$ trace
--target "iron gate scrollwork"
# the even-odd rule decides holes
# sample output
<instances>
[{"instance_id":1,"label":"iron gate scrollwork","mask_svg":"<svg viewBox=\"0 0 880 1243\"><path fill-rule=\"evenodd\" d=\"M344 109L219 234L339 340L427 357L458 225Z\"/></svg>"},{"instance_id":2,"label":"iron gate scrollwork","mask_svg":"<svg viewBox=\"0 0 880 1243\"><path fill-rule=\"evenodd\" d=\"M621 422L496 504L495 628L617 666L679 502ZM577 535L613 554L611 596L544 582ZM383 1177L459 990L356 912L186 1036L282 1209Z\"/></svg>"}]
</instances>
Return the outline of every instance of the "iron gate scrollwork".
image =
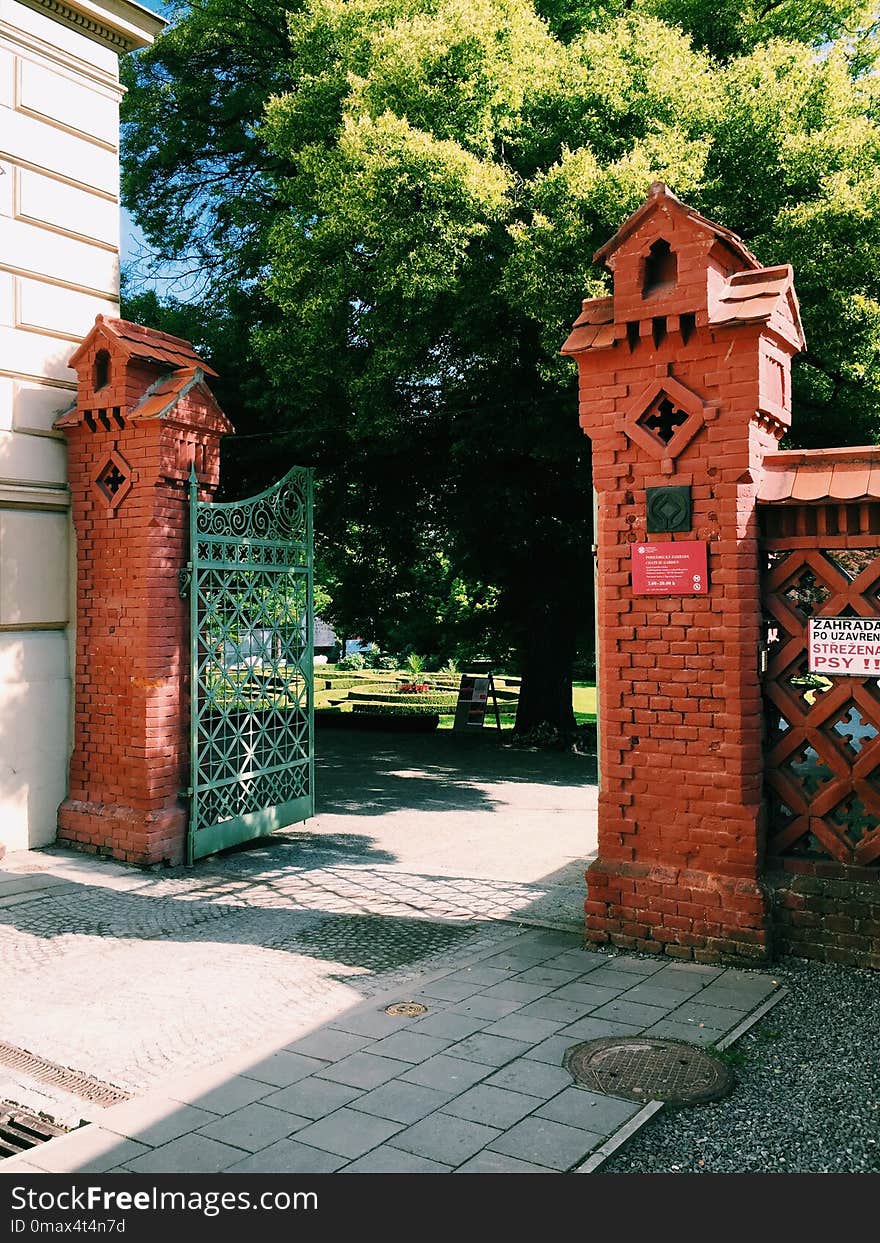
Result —
<instances>
[{"instance_id":1,"label":"iron gate scrollwork","mask_svg":"<svg viewBox=\"0 0 880 1243\"><path fill-rule=\"evenodd\" d=\"M191 726L190 730L191 798L188 856L190 862L235 844L306 819L313 814L313 693L312 471L295 467L277 485L254 497L225 504L199 500L195 470L190 477L190 542Z\"/></svg>"}]
</instances>

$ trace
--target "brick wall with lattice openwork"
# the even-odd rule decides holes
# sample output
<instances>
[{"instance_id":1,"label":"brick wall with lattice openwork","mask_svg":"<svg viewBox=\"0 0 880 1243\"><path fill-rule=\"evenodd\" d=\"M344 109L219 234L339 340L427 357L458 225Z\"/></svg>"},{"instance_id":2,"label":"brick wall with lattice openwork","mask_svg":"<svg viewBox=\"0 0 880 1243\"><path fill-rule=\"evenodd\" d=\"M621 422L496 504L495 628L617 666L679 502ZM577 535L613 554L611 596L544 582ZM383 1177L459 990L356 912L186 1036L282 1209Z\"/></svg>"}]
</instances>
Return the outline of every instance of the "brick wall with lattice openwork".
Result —
<instances>
[{"instance_id":1,"label":"brick wall with lattice openwork","mask_svg":"<svg viewBox=\"0 0 880 1243\"><path fill-rule=\"evenodd\" d=\"M774 942L778 951L830 961L880 966L880 683L876 674L822 673L810 669L808 633L810 618L876 619L880 613L880 448L780 452L767 458L759 492L759 512L763 560L762 595L768 654L764 685L765 743L765 794L767 813L767 885L773 905ZM854 644L866 653L873 643Z\"/></svg>"}]
</instances>

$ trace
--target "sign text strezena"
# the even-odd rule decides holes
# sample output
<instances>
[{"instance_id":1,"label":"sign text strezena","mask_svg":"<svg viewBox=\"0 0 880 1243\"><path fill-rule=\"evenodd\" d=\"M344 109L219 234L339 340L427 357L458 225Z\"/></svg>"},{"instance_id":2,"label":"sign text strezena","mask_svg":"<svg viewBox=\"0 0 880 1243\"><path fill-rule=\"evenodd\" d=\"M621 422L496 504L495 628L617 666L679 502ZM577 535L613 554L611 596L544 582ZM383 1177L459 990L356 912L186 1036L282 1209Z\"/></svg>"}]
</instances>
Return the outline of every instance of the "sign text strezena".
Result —
<instances>
[{"instance_id":1,"label":"sign text strezena","mask_svg":"<svg viewBox=\"0 0 880 1243\"><path fill-rule=\"evenodd\" d=\"M880 617L814 617L809 620L808 647L810 672L838 676L880 676Z\"/></svg>"}]
</instances>

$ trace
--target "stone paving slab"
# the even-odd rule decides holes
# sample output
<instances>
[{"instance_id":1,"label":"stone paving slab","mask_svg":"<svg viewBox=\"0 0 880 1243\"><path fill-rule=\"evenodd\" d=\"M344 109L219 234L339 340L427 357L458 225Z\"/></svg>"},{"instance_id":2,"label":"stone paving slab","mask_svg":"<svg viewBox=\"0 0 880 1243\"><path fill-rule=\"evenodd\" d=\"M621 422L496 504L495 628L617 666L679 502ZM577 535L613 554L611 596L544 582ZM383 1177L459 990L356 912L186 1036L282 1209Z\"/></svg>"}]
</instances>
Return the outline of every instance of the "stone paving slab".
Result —
<instances>
[{"instance_id":1,"label":"stone paving slab","mask_svg":"<svg viewBox=\"0 0 880 1243\"><path fill-rule=\"evenodd\" d=\"M451 1167L415 1154L387 1145L382 1145L365 1156L344 1167L340 1173L451 1173Z\"/></svg>"},{"instance_id":2,"label":"stone paving slab","mask_svg":"<svg viewBox=\"0 0 880 1243\"><path fill-rule=\"evenodd\" d=\"M528 930L510 936L499 953L497 944L484 945L469 963L457 961L410 981L410 988L376 997L272 1052L264 1046L182 1083L182 1076L154 1095L106 1110L106 1126L88 1126L2 1163L0 1172L64 1169L198 1172L567 1172L591 1169L616 1140L650 1116L652 1108L576 1086L562 1062L567 1047L620 1028L627 1034L648 1030L701 1044L717 1044L783 993L769 974L644 960L629 955L588 951L569 933ZM430 1009L424 1017L385 1014L386 1003L419 996ZM514 999L492 997L500 970L526 990ZM571 992L602 971L606 984L580 1002L571 1001ZM622 1023L593 1016L614 1006L636 1022ZM516 1008L500 1018L480 1001L504 1000ZM638 998L659 979L651 1005ZM535 1002L530 987L549 987ZM534 1018L535 1006L556 1018ZM442 984L465 982L469 993ZM730 1004L716 1005L721 993Z\"/></svg>"},{"instance_id":3,"label":"stone paving slab","mask_svg":"<svg viewBox=\"0 0 880 1243\"><path fill-rule=\"evenodd\" d=\"M450 736L324 736L317 757L318 814L306 824L188 867L142 871L56 846L6 855L0 876L0 1040L138 1095L155 1091L171 1076L222 1063L243 1047L285 1033L285 1048L367 999L438 965L450 966L434 1004L507 979L511 963L487 964L488 978L469 979L453 972L494 945L497 954L523 922L579 929L583 916L583 873L595 850L595 764L583 756L530 753ZM0 1098L38 1107L68 1125L100 1118L100 1110L60 1087L35 1084L23 1072L0 1067Z\"/></svg>"},{"instance_id":4,"label":"stone paving slab","mask_svg":"<svg viewBox=\"0 0 880 1243\"><path fill-rule=\"evenodd\" d=\"M28 874L0 870L0 899L4 899L37 892L68 885L70 883L61 877L55 876L48 872L44 873Z\"/></svg>"}]
</instances>

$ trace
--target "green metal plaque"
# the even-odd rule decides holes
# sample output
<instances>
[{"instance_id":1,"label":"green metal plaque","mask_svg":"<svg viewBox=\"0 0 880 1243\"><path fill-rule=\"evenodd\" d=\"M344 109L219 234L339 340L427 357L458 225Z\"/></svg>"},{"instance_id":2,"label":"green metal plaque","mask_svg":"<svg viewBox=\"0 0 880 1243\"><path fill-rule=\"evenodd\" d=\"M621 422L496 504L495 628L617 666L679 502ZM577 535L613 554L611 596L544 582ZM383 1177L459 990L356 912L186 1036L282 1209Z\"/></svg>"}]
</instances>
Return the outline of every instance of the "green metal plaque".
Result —
<instances>
[{"instance_id":1,"label":"green metal plaque","mask_svg":"<svg viewBox=\"0 0 880 1243\"><path fill-rule=\"evenodd\" d=\"M691 490L689 486L665 486L646 489L647 513L647 529L648 533L663 532L681 532L690 530L692 523L692 513Z\"/></svg>"},{"instance_id":2,"label":"green metal plaque","mask_svg":"<svg viewBox=\"0 0 880 1243\"><path fill-rule=\"evenodd\" d=\"M190 479L190 518L191 726L190 730L191 806L187 859L191 861L313 815L313 646L312 472L295 467L277 485L254 497L231 503L200 502L194 469Z\"/></svg>"}]
</instances>

